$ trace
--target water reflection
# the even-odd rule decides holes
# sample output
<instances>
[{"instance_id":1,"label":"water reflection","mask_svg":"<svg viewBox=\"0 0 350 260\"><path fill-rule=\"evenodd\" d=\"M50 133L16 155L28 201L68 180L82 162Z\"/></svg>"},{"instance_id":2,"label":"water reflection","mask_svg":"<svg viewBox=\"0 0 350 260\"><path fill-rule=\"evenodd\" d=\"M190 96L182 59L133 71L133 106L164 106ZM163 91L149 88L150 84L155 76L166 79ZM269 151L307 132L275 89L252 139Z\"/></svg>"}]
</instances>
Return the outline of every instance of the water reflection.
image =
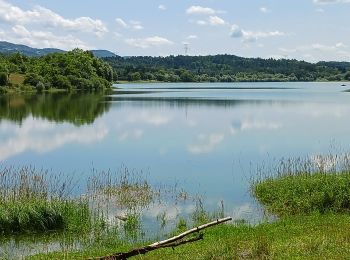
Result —
<instances>
[{"instance_id":1,"label":"water reflection","mask_svg":"<svg viewBox=\"0 0 350 260\"><path fill-rule=\"evenodd\" d=\"M15 129L10 123L6 122L1 123L0 126L2 138L0 140L0 161L4 160L8 158L28 151L32 151L43 154L69 144L75 143L87 145L92 144L105 138L109 130L107 126L103 123L97 123L94 127L84 126L77 128L68 124L63 124L57 125L46 120L38 119L28 118L21 121L21 127Z\"/></svg>"},{"instance_id":2,"label":"water reflection","mask_svg":"<svg viewBox=\"0 0 350 260\"><path fill-rule=\"evenodd\" d=\"M45 119L56 122L68 122L78 126L86 124L92 124L97 117L101 116L110 109L110 103L104 102L104 97L102 94L88 93L54 93L50 94L4 95L0 96L0 122L3 120L7 120L21 124L27 117L32 116L35 118Z\"/></svg>"}]
</instances>

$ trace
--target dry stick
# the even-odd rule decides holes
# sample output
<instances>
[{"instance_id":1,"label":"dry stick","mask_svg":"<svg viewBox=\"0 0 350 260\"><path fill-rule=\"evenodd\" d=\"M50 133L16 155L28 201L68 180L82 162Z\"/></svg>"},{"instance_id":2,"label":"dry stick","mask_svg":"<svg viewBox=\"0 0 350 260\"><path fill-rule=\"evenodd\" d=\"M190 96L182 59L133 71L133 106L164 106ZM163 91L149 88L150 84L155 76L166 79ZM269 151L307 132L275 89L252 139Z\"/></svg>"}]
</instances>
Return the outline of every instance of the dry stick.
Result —
<instances>
[{"instance_id":1,"label":"dry stick","mask_svg":"<svg viewBox=\"0 0 350 260\"><path fill-rule=\"evenodd\" d=\"M215 225L216 225L232 220L232 217L225 217L227 218L220 219L191 229L185 232L166 240L160 241L138 249L134 249L126 253L118 253L108 256L92 258L98 260L124 260L130 257L135 256L141 254L146 254L146 253L160 248L171 247L175 247L180 245L197 241L203 239L203 234L199 234L199 236L183 241L178 241L191 234Z\"/></svg>"}]
</instances>

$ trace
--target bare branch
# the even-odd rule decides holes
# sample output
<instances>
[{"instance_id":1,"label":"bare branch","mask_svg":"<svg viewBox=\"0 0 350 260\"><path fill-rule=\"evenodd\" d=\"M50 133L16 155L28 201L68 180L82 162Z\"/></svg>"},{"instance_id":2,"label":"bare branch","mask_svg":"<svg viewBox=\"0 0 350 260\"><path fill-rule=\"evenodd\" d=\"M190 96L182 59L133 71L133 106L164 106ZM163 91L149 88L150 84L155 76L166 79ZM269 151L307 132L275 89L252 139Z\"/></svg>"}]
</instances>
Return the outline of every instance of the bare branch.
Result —
<instances>
[{"instance_id":1,"label":"bare branch","mask_svg":"<svg viewBox=\"0 0 350 260\"><path fill-rule=\"evenodd\" d=\"M200 231L209 227L223 223L232 220L231 216L222 219L218 219L215 221L193 228L169 239L157 242L141 248L134 249L128 252L124 253L118 253L108 256L93 258L89 259L102 260L124 260L130 257L135 256L141 254L145 254L151 251L156 250L161 248L174 247L193 242L203 239L203 234L200 234L196 237L191 238L187 240L182 240L187 236L194 233L198 233Z\"/></svg>"}]
</instances>

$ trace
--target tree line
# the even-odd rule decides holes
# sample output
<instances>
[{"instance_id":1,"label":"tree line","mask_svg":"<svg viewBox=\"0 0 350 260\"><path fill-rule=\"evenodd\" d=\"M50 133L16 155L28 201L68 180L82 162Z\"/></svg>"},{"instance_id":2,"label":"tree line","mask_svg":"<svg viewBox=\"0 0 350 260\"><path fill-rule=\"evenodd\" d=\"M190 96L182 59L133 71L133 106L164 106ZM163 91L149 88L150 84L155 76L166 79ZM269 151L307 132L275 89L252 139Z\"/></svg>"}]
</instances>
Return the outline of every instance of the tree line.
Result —
<instances>
[{"instance_id":1,"label":"tree line","mask_svg":"<svg viewBox=\"0 0 350 260\"><path fill-rule=\"evenodd\" d=\"M350 63L346 62L320 62L315 64L297 60L281 59L244 58L233 55L193 56L183 56L154 57L147 56L127 57L110 57L103 59L112 66L114 70L114 77L120 81L138 81L142 80L149 81L174 82L237 82L292 81L335 81L350 80Z\"/></svg>"}]
</instances>

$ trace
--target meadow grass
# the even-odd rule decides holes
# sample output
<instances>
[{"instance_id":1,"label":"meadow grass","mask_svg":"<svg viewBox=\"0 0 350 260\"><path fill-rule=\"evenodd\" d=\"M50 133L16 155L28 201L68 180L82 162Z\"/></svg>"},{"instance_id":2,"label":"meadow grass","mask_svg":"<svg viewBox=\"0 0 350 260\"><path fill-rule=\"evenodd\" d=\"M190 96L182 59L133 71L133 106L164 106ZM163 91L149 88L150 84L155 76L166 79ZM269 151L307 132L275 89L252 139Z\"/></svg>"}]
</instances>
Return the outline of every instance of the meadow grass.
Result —
<instances>
[{"instance_id":1,"label":"meadow grass","mask_svg":"<svg viewBox=\"0 0 350 260\"><path fill-rule=\"evenodd\" d=\"M24 79L25 79L25 75L24 74L12 73L9 78L9 82L14 85L23 85Z\"/></svg>"},{"instance_id":2,"label":"meadow grass","mask_svg":"<svg viewBox=\"0 0 350 260\"><path fill-rule=\"evenodd\" d=\"M134 257L133 259L218 259L345 259L350 253L350 216L347 214L334 214L328 213L323 215L315 214L307 216L294 216L271 223L264 223L256 226L252 226L244 224L240 225L236 225L230 224L214 227L205 231L203 240L172 249L163 249L157 250L143 256ZM81 251L59 252L44 254L28 257L28 259L85 259L120 252L124 252L130 249L141 246L141 244L129 244L109 235L103 240L90 245Z\"/></svg>"}]
</instances>

